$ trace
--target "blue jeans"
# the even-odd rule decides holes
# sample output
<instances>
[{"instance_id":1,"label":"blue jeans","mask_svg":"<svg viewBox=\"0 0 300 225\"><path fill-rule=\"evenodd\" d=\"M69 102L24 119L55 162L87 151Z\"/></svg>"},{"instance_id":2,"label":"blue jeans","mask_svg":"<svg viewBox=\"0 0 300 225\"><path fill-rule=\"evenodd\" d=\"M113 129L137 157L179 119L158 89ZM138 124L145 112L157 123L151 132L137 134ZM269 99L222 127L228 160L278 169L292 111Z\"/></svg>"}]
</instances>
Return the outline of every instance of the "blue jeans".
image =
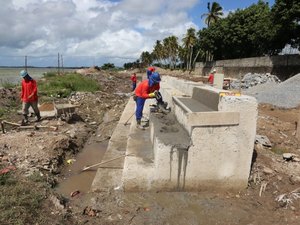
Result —
<instances>
[{"instance_id":1,"label":"blue jeans","mask_svg":"<svg viewBox=\"0 0 300 225\"><path fill-rule=\"evenodd\" d=\"M136 82L133 82L132 85L132 91L134 91L136 87Z\"/></svg>"},{"instance_id":2,"label":"blue jeans","mask_svg":"<svg viewBox=\"0 0 300 225\"><path fill-rule=\"evenodd\" d=\"M141 119L143 115L143 110L146 99L142 98L137 96L136 103L136 110L135 114L136 116L136 120L141 120Z\"/></svg>"},{"instance_id":3,"label":"blue jeans","mask_svg":"<svg viewBox=\"0 0 300 225\"><path fill-rule=\"evenodd\" d=\"M148 80L151 75L152 73L152 71L148 70L146 71L147 77Z\"/></svg>"}]
</instances>

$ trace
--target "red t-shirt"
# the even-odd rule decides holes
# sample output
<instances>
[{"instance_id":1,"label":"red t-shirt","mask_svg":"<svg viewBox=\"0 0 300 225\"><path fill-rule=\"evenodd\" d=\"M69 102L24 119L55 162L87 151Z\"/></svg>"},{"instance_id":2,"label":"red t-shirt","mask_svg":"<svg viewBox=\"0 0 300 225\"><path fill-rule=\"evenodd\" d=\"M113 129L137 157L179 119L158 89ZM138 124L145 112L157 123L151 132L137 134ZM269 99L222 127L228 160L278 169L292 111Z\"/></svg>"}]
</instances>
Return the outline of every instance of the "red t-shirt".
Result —
<instances>
[{"instance_id":1,"label":"red t-shirt","mask_svg":"<svg viewBox=\"0 0 300 225\"><path fill-rule=\"evenodd\" d=\"M151 93L155 91L155 90L159 90L160 88L160 87L159 83L155 84L151 87L149 87L149 81L147 80L145 80L141 82L137 87L135 91L136 96L146 99L147 98L149 98L149 93Z\"/></svg>"},{"instance_id":2,"label":"red t-shirt","mask_svg":"<svg viewBox=\"0 0 300 225\"><path fill-rule=\"evenodd\" d=\"M213 84L214 79L214 75L212 72L210 75L209 73L208 82L211 84Z\"/></svg>"},{"instance_id":3,"label":"red t-shirt","mask_svg":"<svg viewBox=\"0 0 300 225\"><path fill-rule=\"evenodd\" d=\"M21 96L21 100L24 102L34 102L38 100L37 91L37 85L35 80L27 80L23 79L22 82ZM30 98L27 97L33 93L33 96Z\"/></svg>"},{"instance_id":4,"label":"red t-shirt","mask_svg":"<svg viewBox=\"0 0 300 225\"><path fill-rule=\"evenodd\" d=\"M136 75L132 75L131 78L132 82L136 83L137 82L137 78Z\"/></svg>"}]
</instances>

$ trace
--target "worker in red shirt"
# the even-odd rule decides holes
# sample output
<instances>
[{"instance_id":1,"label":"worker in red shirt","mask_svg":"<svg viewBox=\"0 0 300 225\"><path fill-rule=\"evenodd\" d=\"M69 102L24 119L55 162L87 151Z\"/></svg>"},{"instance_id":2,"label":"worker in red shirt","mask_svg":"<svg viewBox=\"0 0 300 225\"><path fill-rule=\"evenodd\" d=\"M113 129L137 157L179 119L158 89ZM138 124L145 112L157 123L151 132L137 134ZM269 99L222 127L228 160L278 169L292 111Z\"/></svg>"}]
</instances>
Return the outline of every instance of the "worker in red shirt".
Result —
<instances>
[{"instance_id":1,"label":"worker in red shirt","mask_svg":"<svg viewBox=\"0 0 300 225\"><path fill-rule=\"evenodd\" d=\"M144 129L145 129L145 127L141 125L141 121L143 114L143 110L146 99L153 98L155 98L160 88L160 80L161 82L160 74L156 72L155 72L148 78L150 79L143 80L137 87L135 91L136 109L135 115L136 117L137 124L137 128Z\"/></svg>"},{"instance_id":2,"label":"worker in red shirt","mask_svg":"<svg viewBox=\"0 0 300 225\"><path fill-rule=\"evenodd\" d=\"M155 67L151 67L153 66L149 67L148 67L146 71L147 77L148 80L149 78L154 71L155 73Z\"/></svg>"},{"instance_id":3,"label":"worker in red shirt","mask_svg":"<svg viewBox=\"0 0 300 225\"><path fill-rule=\"evenodd\" d=\"M41 119L40 112L38 108L37 83L36 82L32 77L31 79L30 75L25 70L21 70L23 71L20 71L20 75L23 79L21 85L21 93L22 109L23 119L23 123L26 124L30 121L28 121L29 107L31 106L36 116L36 122L40 121Z\"/></svg>"},{"instance_id":4,"label":"worker in red shirt","mask_svg":"<svg viewBox=\"0 0 300 225\"><path fill-rule=\"evenodd\" d=\"M214 75L216 72L216 71L214 68L210 74L209 73L208 82L209 84L213 85L214 79Z\"/></svg>"},{"instance_id":5,"label":"worker in red shirt","mask_svg":"<svg viewBox=\"0 0 300 225\"><path fill-rule=\"evenodd\" d=\"M137 81L136 73L134 73L130 76L132 77L130 78L132 82L132 91L134 91L136 87Z\"/></svg>"}]
</instances>

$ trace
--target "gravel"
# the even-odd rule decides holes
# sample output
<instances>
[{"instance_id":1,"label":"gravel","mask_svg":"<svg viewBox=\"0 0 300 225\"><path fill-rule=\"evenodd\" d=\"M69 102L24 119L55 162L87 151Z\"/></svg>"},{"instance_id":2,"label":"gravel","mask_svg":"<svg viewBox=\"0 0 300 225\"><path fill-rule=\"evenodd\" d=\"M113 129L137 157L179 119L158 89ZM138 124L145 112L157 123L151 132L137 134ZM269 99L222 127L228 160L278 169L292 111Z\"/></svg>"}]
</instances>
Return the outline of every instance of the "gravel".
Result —
<instances>
[{"instance_id":1,"label":"gravel","mask_svg":"<svg viewBox=\"0 0 300 225\"><path fill-rule=\"evenodd\" d=\"M262 84L259 84L248 89L242 89L242 93L248 95L256 97L257 101L260 103L266 103L271 104L278 107L287 108L294 108L300 105L300 73L295 75L287 80L283 82L279 83L276 81L267 82Z\"/></svg>"},{"instance_id":2,"label":"gravel","mask_svg":"<svg viewBox=\"0 0 300 225\"><path fill-rule=\"evenodd\" d=\"M241 80L236 80L231 83L231 87L234 89L240 89L238 88L245 89L246 89L257 86L258 85L268 83L279 83L281 82L279 78L276 76L269 73L264 74L250 73L246 73Z\"/></svg>"}]
</instances>

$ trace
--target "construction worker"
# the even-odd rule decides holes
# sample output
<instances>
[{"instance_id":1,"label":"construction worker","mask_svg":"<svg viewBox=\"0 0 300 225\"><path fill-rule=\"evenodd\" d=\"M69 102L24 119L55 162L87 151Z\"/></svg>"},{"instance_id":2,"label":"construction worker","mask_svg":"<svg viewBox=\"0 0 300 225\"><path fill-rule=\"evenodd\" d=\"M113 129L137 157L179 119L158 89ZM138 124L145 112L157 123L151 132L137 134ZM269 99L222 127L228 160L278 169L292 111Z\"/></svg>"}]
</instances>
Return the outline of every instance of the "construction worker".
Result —
<instances>
[{"instance_id":1,"label":"construction worker","mask_svg":"<svg viewBox=\"0 0 300 225\"><path fill-rule=\"evenodd\" d=\"M153 66L149 67L148 67L146 71L147 77L148 80L149 78L154 71L155 73L155 67L151 67Z\"/></svg>"},{"instance_id":2,"label":"construction worker","mask_svg":"<svg viewBox=\"0 0 300 225\"><path fill-rule=\"evenodd\" d=\"M149 79L143 80L137 87L135 91L136 108L135 117L136 115L137 128L144 129L145 129L145 127L141 125L141 121L143 114L143 110L146 99L153 98L155 98L160 88L160 80L161 82L160 74L156 72L153 72Z\"/></svg>"},{"instance_id":3,"label":"construction worker","mask_svg":"<svg viewBox=\"0 0 300 225\"><path fill-rule=\"evenodd\" d=\"M36 116L36 122L40 121L41 119L40 112L38 108L37 83L36 82L25 70L21 70L23 71L20 71L20 75L23 79L21 85L21 93L22 109L23 119L22 123L26 125L29 121L28 122L29 107L31 106Z\"/></svg>"},{"instance_id":4,"label":"construction worker","mask_svg":"<svg viewBox=\"0 0 300 225\"><path fill-rule=\"evenodd\" d=\"M132 82L132 91L134 91L136 87L137 81L136 73L134 73L130 76L132 77L130 78Z\"/></svg>"},{"instance_id":5,"label":"construction worker","mask_svg":"<svg viewBox=\"0 0 300 225\"><path fill-rule=\"evenodd\" d=\"M211 73L209 75L208 79L208 83L211 85L213 85L214 79L214 75L216 72L216 71L214 68Z\"/></svg>"}]
</instances>

